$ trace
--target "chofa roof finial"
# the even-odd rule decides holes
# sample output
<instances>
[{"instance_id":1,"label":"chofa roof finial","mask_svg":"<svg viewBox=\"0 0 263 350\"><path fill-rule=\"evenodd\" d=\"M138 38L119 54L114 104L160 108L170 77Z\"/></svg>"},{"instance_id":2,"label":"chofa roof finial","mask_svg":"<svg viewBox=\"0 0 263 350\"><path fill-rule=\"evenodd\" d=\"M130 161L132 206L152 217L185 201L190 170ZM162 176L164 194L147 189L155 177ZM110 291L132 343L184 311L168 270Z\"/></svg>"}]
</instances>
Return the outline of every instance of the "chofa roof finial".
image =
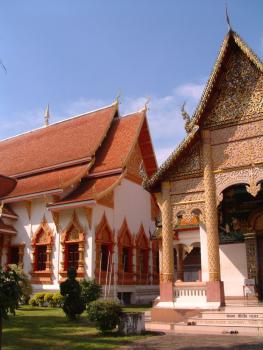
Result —
<instances>
[{"instance_id":1,"label":"chofa roof finial","mask_svg":"<svg viewBox=\"0 0 263 350\"><path fill-rule=\"evenodd\" d=\"M227 2L225 5L225 11L226 19L228 27L228 31L231 31L232 29L230 22L230 19L228 13Z\"/></svg>"},{"instance_id":2,"label":"chofa roof finial","mask_svg":"<svg viewBox=\"0 0 263 350\"><path fill-rule=\"evenodd\" d=\"M49 104L48 104L44 114L44 124L46 128L49 124L50 117L49 108Z\"/></svg>"},{"instance_id":3,"label":"chofa roof finial","mask_svg":"<svg viewBox=\"0 0 263 350\"><path fill-rule=\"evenodd\" d=\"M120 98L122 94L122 93L120 89L117 94L115 100L115 102L118 106L120 103Z\"/></svg>"},{"instance_id":4,"label":"chofa roof finial","mask_svg":"<svg viewBox=\"0 0 263 350\"><path fill-rule=\"evenodd\" d=\"M149 95L146 99L143 109L144 110L146 111L150 108L148 107L151 100L151 98Z\"/></svg>"},{"instance_id":5,"label":"chofa roof finial","mask_svg":"<svg viewBox=\"0 0 263 350\"><path fill-rule=\"evenodd\" d=\"M190 126L190 120L191 120L190 116L185 109L186 102L184 102L181 108L181 113L183 118L185 122L185 129L188 134L191 131Z\"/></svg>"}]
</instances>

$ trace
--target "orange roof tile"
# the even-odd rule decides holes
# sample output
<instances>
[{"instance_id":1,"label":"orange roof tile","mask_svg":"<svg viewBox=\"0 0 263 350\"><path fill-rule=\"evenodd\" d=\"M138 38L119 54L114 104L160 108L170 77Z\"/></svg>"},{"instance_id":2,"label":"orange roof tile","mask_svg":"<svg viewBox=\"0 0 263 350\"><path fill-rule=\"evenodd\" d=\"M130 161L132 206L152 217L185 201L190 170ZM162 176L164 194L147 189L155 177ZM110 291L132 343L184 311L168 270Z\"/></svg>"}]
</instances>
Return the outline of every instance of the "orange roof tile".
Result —
<instances>
[{"instance_id":1,"label":"orange roof tile","mask_svg":"<svg viewBox=\"0 0 263 350\"><path fill-rule=\"evenodd\" d=\"M0 169L7 175L14 175L56 165L63 163L93 156L105 137L114 117L117 112L117 103L111 106L54 124L43 128L7 139L0 142Z\"/></svg>"},{"instance_id":2,"label":"orange roof tile","mask_svg":"<svg viewBox=\"0 0 263 350\"><path fill-rule=\"evenodd\" d=\"M130 152L131 152L132 148L136 141L137 141L144 117L144 112L139 112L120 118L116 118L113 122L106 139L101 148L97 151L95 164L91 170L91 173L96 173L105 171L124 167Z\"/></svg>"},{"instance_id":3,"label":"orange roof tile","mask_svg":"<svg viewBox=\"0 0 263 350\"><path fill-rule=\"evenodd\" d=\"M110 188L115 186L121 180L121 176L119 173L118 175L108 176L101 178L90 179L86 178L82 180L80 186L72 193L61 201L51 205L49 207L66 204L74 202L79 202L86 201L99 198L104 192L110 190Z\"/></svg>"},{"instance_id":4,"label":"orange roof tile","mask_svg":"<svg viewBox=\"0 0 263 350\"><path fill-rule=\"evenodd\" d=\"M66 168L43 173L31 176L26 177L19 179L17 186L14 191L4 198L5 201L14 201L17 197L28 196L32 194L41 193L53 190L59 190L63 189L80 180L83 176L87 174L88 170L88 164L84 165L80 165Z\"/></svg>"}]
</instances>

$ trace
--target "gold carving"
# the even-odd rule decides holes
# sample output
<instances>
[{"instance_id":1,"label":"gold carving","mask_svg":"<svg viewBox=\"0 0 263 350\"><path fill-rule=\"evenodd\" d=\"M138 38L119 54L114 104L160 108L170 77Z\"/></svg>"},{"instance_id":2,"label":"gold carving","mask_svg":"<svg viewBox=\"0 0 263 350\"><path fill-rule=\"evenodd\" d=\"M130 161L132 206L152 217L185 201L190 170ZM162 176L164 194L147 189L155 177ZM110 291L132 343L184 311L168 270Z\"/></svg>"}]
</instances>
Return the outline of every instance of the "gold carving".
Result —
<instances>
[{"instance_id":1,"label":"gold carving","mask_svg":"<svg viewBox=\"0 0 263 350\"><path fill-rule=\"evenodd\" d=\"M218 87L218 94L214 98L213 106L209 111L204 121L204 125L209 127L234 123L263 117L263 106L262 102L263 90L263 78L261 73L257 68L240 49L233 48L225 68L225 72L221 75Z\"/></svg>"},{"instance_id":2,"label":"gold carving","mask_svg":"<svg viewBox=\"0 0 263 350\"><path fill-rule=\"evenodd\" d=\"M167 173L168 178L172 180L177 179L179 175L180 176L190 175L198 173L202 170L202 156L201 154L200 143L198 142L191 147L187 153L187 156L182 158L181 160L177 162L176 166L171 168Z\"/></svg>"}]
</instances>

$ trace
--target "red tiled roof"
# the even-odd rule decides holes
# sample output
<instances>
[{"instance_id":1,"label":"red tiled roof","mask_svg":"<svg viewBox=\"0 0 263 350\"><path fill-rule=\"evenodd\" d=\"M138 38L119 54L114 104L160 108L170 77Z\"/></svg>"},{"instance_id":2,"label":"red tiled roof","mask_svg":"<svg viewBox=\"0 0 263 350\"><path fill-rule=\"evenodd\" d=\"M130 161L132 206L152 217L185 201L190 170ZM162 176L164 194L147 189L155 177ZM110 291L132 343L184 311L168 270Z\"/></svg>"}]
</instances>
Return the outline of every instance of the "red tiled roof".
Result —
<instances>
[{"instance_id":1,"label":"red tiled roof","mask_svg":"<svg viewBox=\"0 0 263 350\"><path fill-rule=\"evenodd\" d=\"M14 175L56 165L63 163L93 156L105 137L114 117L117 112L117 103L111 106L70 119L27 133L6 140L0 141L0 169L7 175Z\"/></svg>"},{"instance_id":2,"label":"red tiled roof","mask_svg":"<svg viewBox=\"0 0 263 350\"><path fill-rule=\"evenodd\" d=\"M124 167L126 163L128 157L134 145L138 138L141 126L144 119L144 112L138 112L121 118L117 118L113 121L112 126L101 148L97 151L96 155L96 159L95 163L90 172L92 174L105 171Z\"/></svg>"},{"instance_id":3,"label":"red tiled roof","mask_svg":"<svg viewBox=\"0 0 263 350\"><path fill-rule=\"evenodd\" d=\"M0 197L3 196L7 195L9 193L15 188L16 184L16 180L14 179L12 179L2 175L0 175Z\"/></svg>"},{"instance_id":4,"label":"red tiled roof","mask_svg":"<svg viewBox=\"0 0 263 350\"><path fill-rule=\"evenodd\" d=\"M78 202L90 200L99 198L103 193L104 191L108 191L110 188L115 186L121 180L121 174L118 175L108 176L101 178L90 179L86 178L82 180L80 185L73 193L68 196L63 200L58 202L53 205L50 205L50 207L74 202Z\"/></svg>"},{"instance_id":5,"label":"red tiled roof","mask_svg":"<svg viewBox=\"0 0 263 350\"><path fill-rule=\"evenodd\" d=\"M15 228L13 226L5 224L1 219L0 222L0 233L5 234L16 234L17 232Z\"/></svg>"},{"instance_id":6,"label":"red tiled roof","mask_svg":"<svg viewBox=\"0 0 263 350\"><path fill-rule=\"evenodd\" d=\"M104 191L106 191L118 184L121 178L128 160L136 143L138 141L146 158L146 167L148 166L149 173L156 170L157 166L152 146L145 115L145 110L120 118L114 119L106 139L96 153L95 159L96 157L95 163L89 174L90 178L83 179L79 187L72 193L62 201L57 202L53 205L60 205L79 202L89 200L96 199L102 195ZM105 176L104 172L109 172L112 170L119 170L119 174ZM98 173L98 179L91 178Z\"/></svg>"},{"instance_id":7,"label":"red tiled roof","mask_svg":"<svg viewBox=\"0 0 263 350\"><path fill-rule=\"evenodd\" d=\"M17 186L14 191L4 198L6 201L19 197L37 193L41 193L53 190L59 189L63 189L78 181L87 174L89 165L85 164L52 171L26 177L19 179Z\"/></svg>"}]
</instances>

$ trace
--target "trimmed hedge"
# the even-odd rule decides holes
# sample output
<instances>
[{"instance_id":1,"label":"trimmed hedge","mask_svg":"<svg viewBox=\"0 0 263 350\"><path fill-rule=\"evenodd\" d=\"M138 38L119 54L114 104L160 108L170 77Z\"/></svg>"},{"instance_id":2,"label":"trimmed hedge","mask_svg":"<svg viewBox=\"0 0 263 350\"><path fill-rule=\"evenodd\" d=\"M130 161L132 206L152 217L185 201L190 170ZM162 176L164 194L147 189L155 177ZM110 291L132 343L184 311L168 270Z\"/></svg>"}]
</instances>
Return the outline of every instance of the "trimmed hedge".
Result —
<instances>
[{"instance_id":1,"label":"trimmed hedge","mask_svg":"<svg viewBox=\"0 0 263 350\"><path fill-rule=\"evenodd\" d=\"M64 297L58 292L53 293L51 292L38 292L40 293L36 293L29 301L29 304L32 306L36 306L41 307L45 306L54 307L61 307L63 303L64 299Z\"/></svg>"},{"instance_id":2,"label":"trimmed hedge","mask_svg":"<svg viewBox=\"0 0 263 350\"><path fill-rule=\"evenodd\" d=\"M95 324L96 328L97 328L103 332L109 331L115 329L118 324L119 324L120 318L122 311L121 305L113 300L112 301L108 300L96 300L87 305L88 319Z\"/></svg>"}]
</instances>

